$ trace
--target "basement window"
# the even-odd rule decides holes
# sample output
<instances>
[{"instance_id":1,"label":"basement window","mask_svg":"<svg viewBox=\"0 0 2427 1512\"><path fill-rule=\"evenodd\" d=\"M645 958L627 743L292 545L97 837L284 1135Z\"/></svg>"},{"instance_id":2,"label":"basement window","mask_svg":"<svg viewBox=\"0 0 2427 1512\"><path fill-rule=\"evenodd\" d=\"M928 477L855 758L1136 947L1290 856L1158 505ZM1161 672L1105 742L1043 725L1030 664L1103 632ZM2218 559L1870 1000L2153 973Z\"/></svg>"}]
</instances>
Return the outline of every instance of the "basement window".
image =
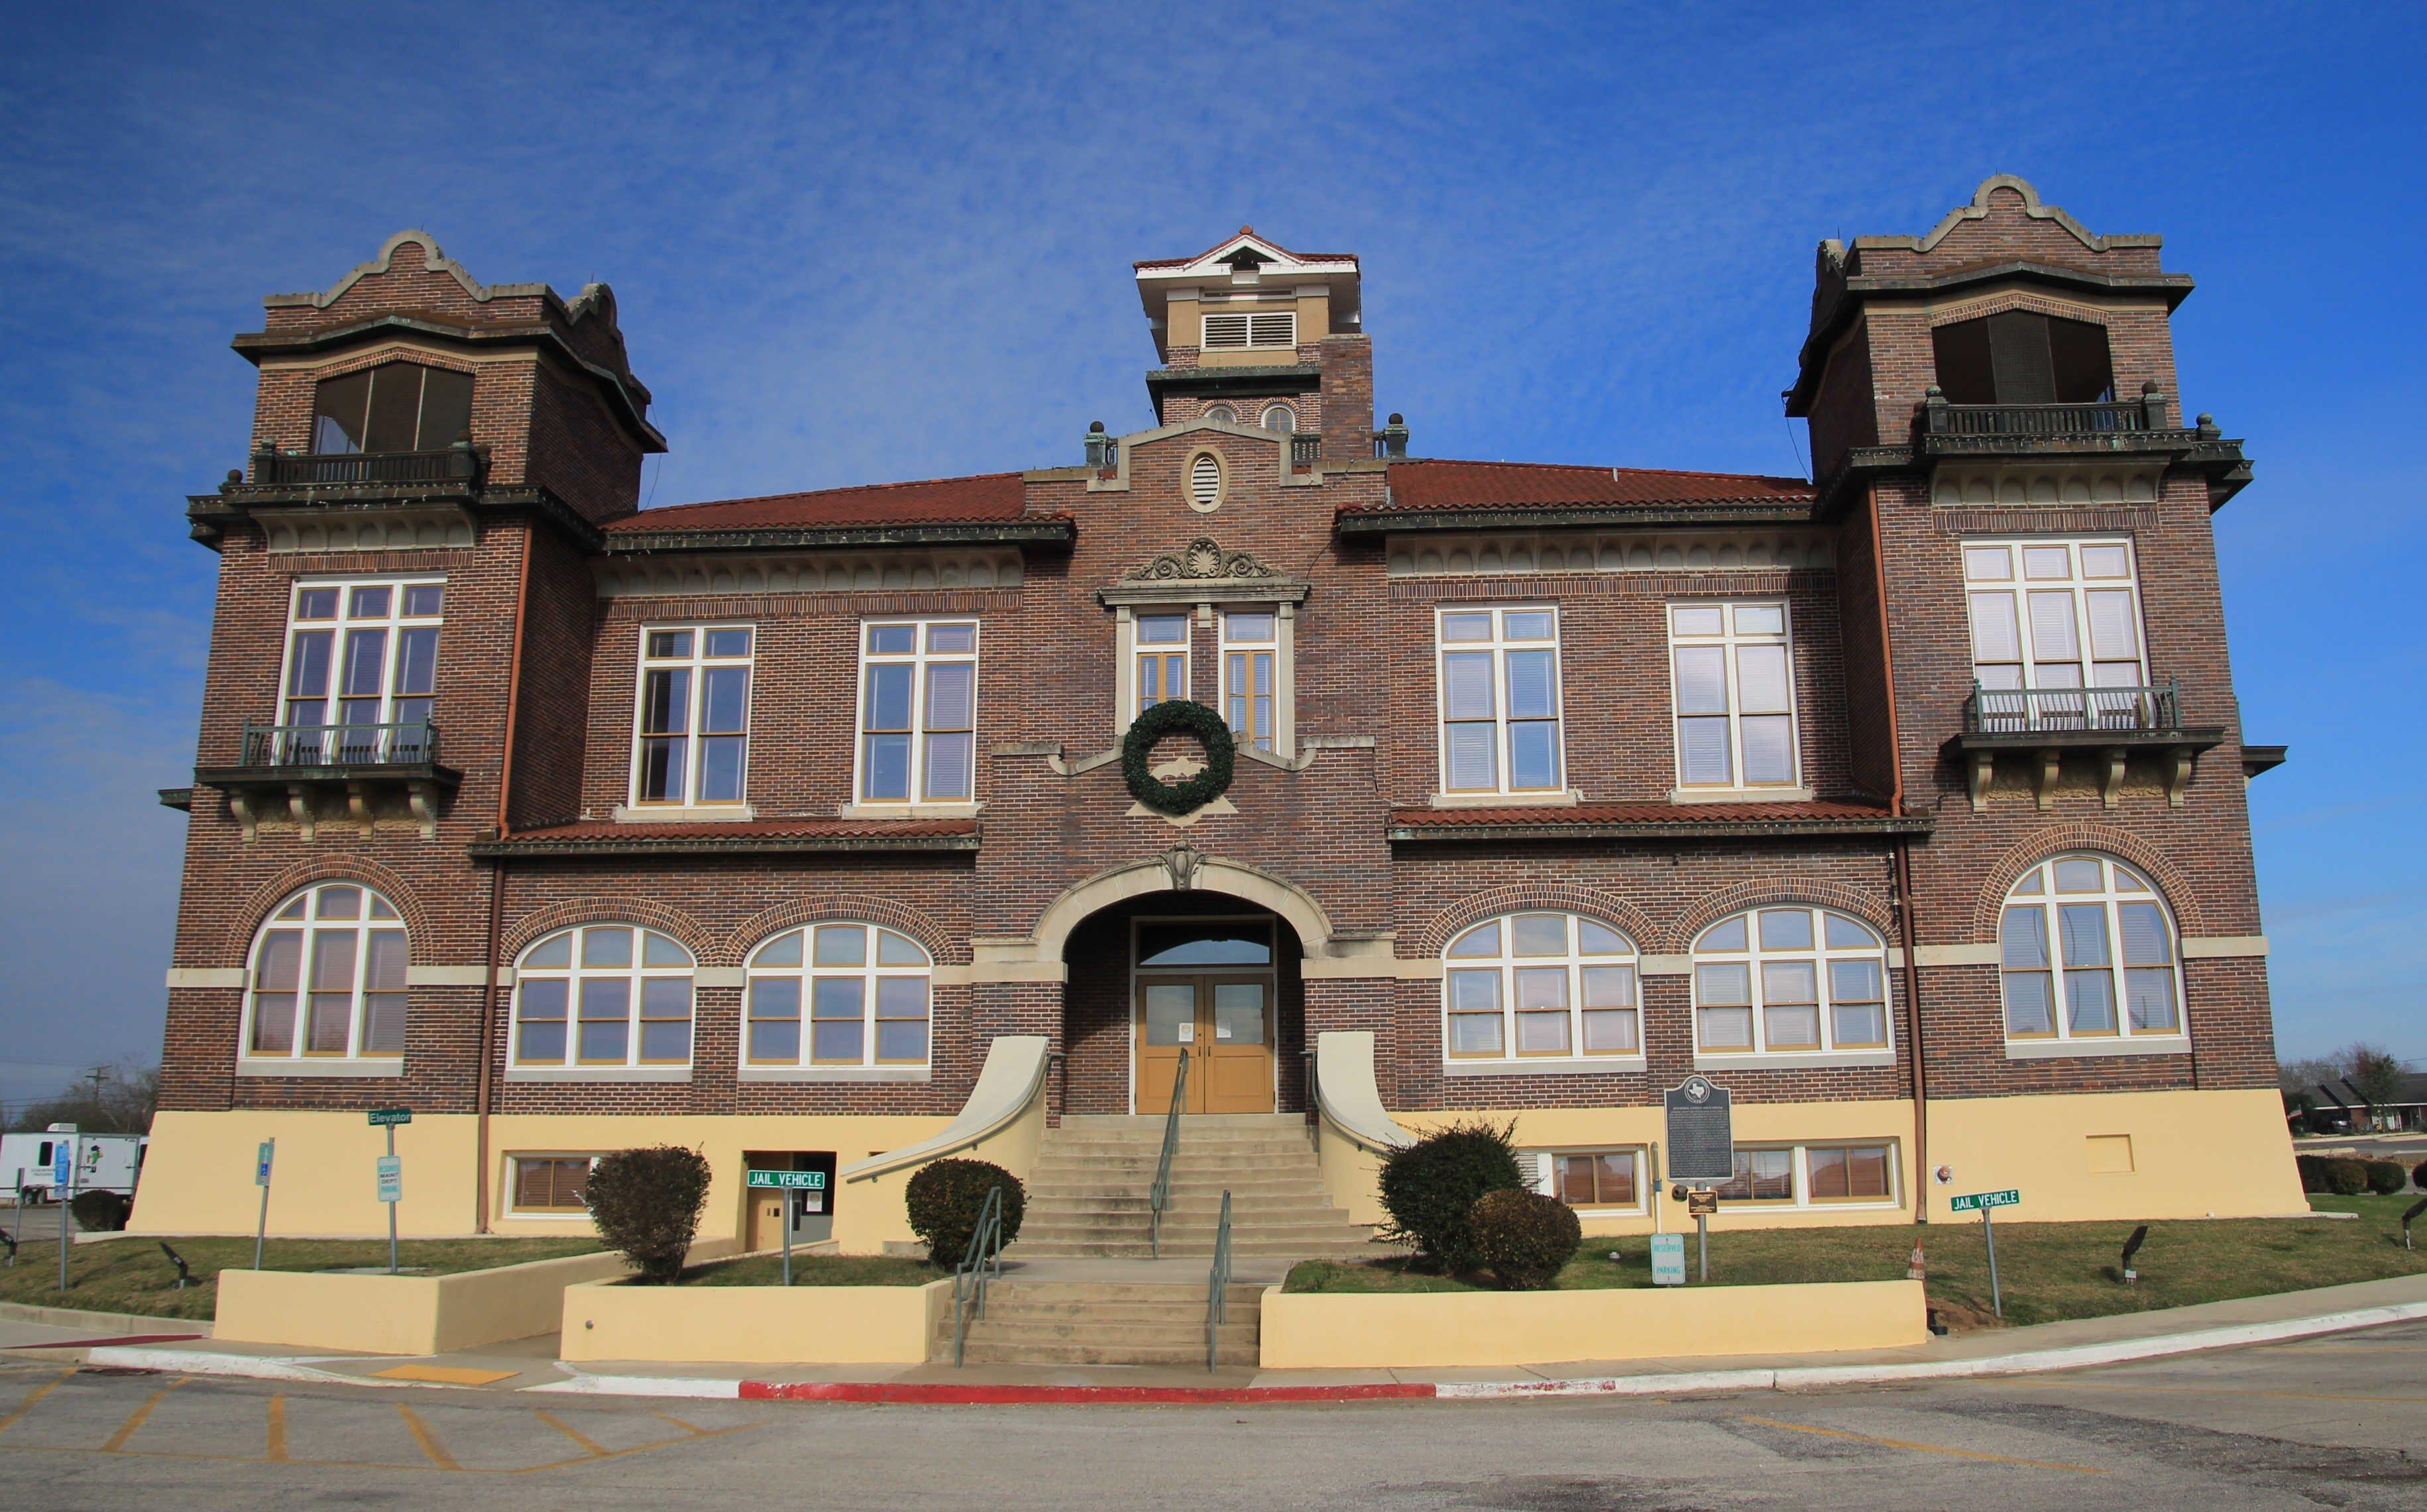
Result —
<instances>
[{"instance_id":1,"label":"basement window","mask_svg":"<svg viewBox=\"0 0 2427 1512\"><path fill-rule=\"evenodd\" d=\"M1947 402L1957 404L2024 404L2107 402L2115 397L2108 330L2097 324L2018 310L1941 326L1932 331L1936 382Z\"/></svg>"}]
</instances>

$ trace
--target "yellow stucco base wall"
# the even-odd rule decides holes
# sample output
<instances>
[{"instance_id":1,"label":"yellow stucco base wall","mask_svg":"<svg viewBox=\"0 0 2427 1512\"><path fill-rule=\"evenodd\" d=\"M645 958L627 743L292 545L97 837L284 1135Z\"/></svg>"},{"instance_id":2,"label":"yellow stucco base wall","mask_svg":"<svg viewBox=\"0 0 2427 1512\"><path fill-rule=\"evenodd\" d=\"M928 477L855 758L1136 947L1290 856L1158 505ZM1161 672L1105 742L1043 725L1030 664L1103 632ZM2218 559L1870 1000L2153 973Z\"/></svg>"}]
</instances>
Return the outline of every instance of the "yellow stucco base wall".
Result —
<instances>
[{"instance_id":1,"label":"yellow stucco base wall","mask_svg":"<svg viewBox=\"0 0 2427 1512\"><path fill-rule=\"evenodd\" d=\"M1998 1215L2017 1221L2143 1220L2288 1215L2307 1212L2277 1091L2264 1089L1932 1100L1929 1160L1954 1168L1950 1188L1931 1190L1931 1220L1946 1220L1945 1195L2012 1188L2022 1193L2022 1204Z\"/></svg>"},{"instance_id":2,"label":"yellow stucco base wall","mask_svg":"<svg viewBox=\"0 0 2427 1512\"><path fill-rule=\"evenodd\" d=\"M1264 1293L1261 1317L1261 1364L1268 1370L1479 1367L1659 1358L1767 1355L1899 1347L1919 1343L1928 1336L1923 1287L1916 1281L1563 1292L1374 1294Z\"/></svg>"},{"instance_id":3,"label":"yellow stucco base wall","mask_svg":"<svg viewBox=\"0 0 2427 1512\"><path fill-rule=\"evenodd\" d=\"M255 1147L266 1137L278 1140L268 1227L276 1237L383 1237L387 1215L376 1198L375 1165L385 1140L360 1113L246 1111L220 1113L164 1112L157 1116L130 1227L142 1234L252 1234L261 1195L253 1181ZM665 1143L699 1148L711 1162L713 1182L698 1233L702 1239L745 1240L744 1151L834 1151L842 1165L929 1137L950 1121L942 1116L829 1116L825 1117L498 1115L490 1119L488 1201L491 1232L545 1237L590 1232L587 1217L518 1216L510 1210L512 1158L521 1154L592 1154ZM469 1115L429 1115L397 1130L404 1183L397 1219L403 1237L453 1237L479 1232L477 1119ZM905 1171L873 1180L844 1182L835 1196L835 1241L844 1253L878 1253L888 1240L911 1240L903 1200ZM1034 1143L1013 1130L963 1154L996 1161L1026 1179Z\"/></svg>"},{"instance_id":4,"label":"yellow stucco base wall","mask_svg":"<svg viewBox=\"0 0 2427 1512\"><path fill-rule=\"evenodd\" d=\"M868 1364L924 1362L941 1316L951 1309L953 1282L947 1279L918 1287L657 1287L599 1283L572 1286L563 1293L562 1358L573 1361L681 1361L685 1362Z\"/></svg>"}]
</instances>

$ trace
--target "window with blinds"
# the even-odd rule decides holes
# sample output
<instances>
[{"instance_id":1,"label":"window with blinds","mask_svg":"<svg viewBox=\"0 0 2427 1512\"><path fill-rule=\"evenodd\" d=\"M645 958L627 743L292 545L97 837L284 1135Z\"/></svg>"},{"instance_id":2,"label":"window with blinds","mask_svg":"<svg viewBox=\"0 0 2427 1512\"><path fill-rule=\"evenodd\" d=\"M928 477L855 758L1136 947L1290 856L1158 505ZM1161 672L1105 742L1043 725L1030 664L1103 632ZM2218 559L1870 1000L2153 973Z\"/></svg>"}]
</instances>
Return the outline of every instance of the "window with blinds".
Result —
<instances>
[{"instance_id":1,"label":"window with blinds","mask_svg":"<svg viewBox=\"0 0 2427 1512\"><path fill-rule=\"evenodd\" d=\"M1789 619L1785 603L1676 603L1670 610L1679 789L1714 790L1797 787L1800 772Z\"/></svg>"},{"instance_id":2,"label":"window with blinds","mask_svg":"<svg viewBox=\"0 0 2427 1512\"><path fill-rule=\"evenodd\" d=\"M1269 348L1294 348L1296 344L1295 311L1245 313L1206 313L1202 317L1202 346L1204 350L1241 350Z\"/></svg>"},{"instance_id":3,"label":"window with blinds","mask_svg":"<svg viewBox=\"0 0 2427 1512\"><path fill-rule=\"evenodd\" d=\"M1966 541L1963 555L1975 676L1987 691L2144 687L2147 681L2133 553L2128 540L2071 540L2039 538L2012 541Z\"/></svg>"}]
</instances>

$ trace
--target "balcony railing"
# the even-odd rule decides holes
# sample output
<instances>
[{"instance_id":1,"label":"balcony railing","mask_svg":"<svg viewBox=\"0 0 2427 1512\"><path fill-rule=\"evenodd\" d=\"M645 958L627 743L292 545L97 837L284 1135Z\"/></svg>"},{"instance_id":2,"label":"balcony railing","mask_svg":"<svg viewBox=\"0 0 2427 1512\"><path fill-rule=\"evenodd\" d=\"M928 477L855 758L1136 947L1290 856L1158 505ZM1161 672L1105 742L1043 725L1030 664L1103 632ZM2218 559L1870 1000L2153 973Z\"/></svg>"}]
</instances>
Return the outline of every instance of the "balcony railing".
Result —
<instances>
[{"instance_id":1,"label":"balcony railing","mask_svg":"<svg viewBox=\"0 0 2427 1512\"><path fill-rule=\"evenodd\" d=\"M1990 690L1976 681L1963 711L1966 735L1994 736L2157 734L2181 731L2179 694L2175 678L2160 683L2138 687Z\"/></svg>"},{"instance_id":2,"label":"balcony railing","mask_svg":"<svg viewBox=\"0 0 2427 1512\"><path fill-rule=\"evenodd\" d=\"M372 453L292 454L270 451L256 452L253 459L253 480L256 485L277 486L390 484L427 484L478 481L484 461L478 450L465 445L435 450Z\"/></svg>"},{"instance_id":3,"label":"balcony railing","mask_svg":"<svg viewBox=\"0 0 2427 1512\"><path fill-rule=\"evenodd\" d=\"M374 724L263 724L248 722L244 729L241 766L253 769L320 768L373 769L430 766L437 761L437 731L433 722L422 721Z\"/></svg>"},{"instance_id":4,"label":"balcony railing","mask_svg":"<svg viewBox=\"0 0 2427 1512\"><path fill-rule=\"evenodd\" d=\"M1290 438L1290 458L1293 470L1311 470L1319 463L1322 436L1318 433L1293 433Z\"/></svg>"}]
</instances>

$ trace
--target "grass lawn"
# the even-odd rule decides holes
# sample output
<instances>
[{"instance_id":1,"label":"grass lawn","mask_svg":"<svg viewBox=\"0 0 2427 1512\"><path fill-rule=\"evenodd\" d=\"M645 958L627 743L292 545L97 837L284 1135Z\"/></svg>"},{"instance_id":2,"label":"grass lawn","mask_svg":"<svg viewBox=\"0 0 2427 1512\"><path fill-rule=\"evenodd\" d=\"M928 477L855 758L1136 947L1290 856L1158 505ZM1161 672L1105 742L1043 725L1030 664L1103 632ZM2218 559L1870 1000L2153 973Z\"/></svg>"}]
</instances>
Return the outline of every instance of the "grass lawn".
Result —
<instances>
[{"instance_id":1,"label":"grass lawn","mask_svg":"<svg viewBox=\"0 0 2427 1512\"><path fill-rule=\"evenodd\" d=\"M951 1276L952 1272L920 1259L891 1256L851 1256L795 1254L792 1259L793 1286L918 1286ZM696 1267L686 1272L679 1284L696 1286L780 1286L783 1278L780 1255L766 1255Z\"/></svg>"},{"instance_id":2,"label":"grass lawn","mask_svg":"<svg viewBox=\"0 0 2427 1512\"><path fill-rule=\"evenodd\" d=\"M1999 1277L2008 1325L2159 1309L2352 1282L2427 1273L2427 1226L2416 1252L2401 1249L2399 1214L2418 1196L2312 1199L2317 1210L2357 1212L2357 1220L2240 1220L2154 1223L2134 1262L2139 1283L2121 1285L2118 1259L2131 1223L1996 1224ZM1902 1279L1916 1237L1924 1244L1930 1300L1952 1327L1995 1326L1979 1223L1727 1232L1722 1216L1711 1234L1712 1285ZM1491 1288L1490 1276L1457 1278L1410 1273L1402 1260L1354 1264L1310 1260L1292 1269L1285 1289L1301 1293L1444 1292ZM1652 1285L1646 1237L1590 1239L1556 1279L1560 1290L1645 1287ZM1696 1270L1691 1233L1686 1244L1689 1277Z\"/></svg>"},{"instance_id":3,"label":"grass lawn","mask_svg":"<svg viewBox=\"0 0 2427 1512\"><path fill-rule=\"evenodd\" d=\"M14 1266L0 1265L0 1302L199 1320L214 1317L219 1271L252 1267L254 1242L249 1238L172 1238L166 1242L188 1262L192 1282L183 1291L174 1290L175 1270L154 1239L131 1237L71 1247L70 1289L57 1290L57 1245L29 1241L19 1250ZM499 1238L400 1242L399 1263L423 1275L460 1273L592 1252L601 1248L595 1237L556 1239ZM312 1272L386 1265L388 1244L383 1240L269 1240L265 1249L264 1267L275 1271Z\"/></svg>"}]
</instances>

